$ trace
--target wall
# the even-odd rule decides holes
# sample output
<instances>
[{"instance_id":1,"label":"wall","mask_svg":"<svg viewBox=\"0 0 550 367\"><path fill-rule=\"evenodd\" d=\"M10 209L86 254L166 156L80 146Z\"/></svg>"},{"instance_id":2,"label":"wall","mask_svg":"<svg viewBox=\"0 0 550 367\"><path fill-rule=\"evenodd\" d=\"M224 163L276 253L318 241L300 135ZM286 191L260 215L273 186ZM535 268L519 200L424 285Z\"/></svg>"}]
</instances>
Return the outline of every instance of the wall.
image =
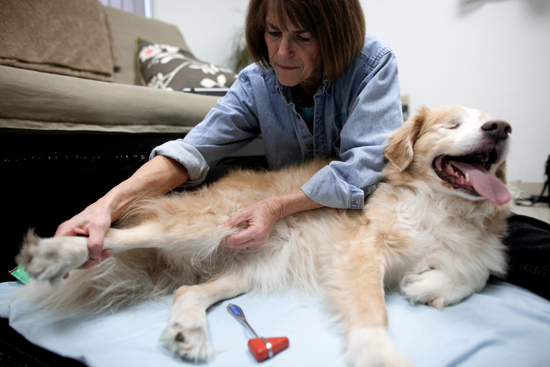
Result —
<instances>
[{"instance_id":1,"label":"wall","mask_svg":"<svg viewBox=\"0 0 550 367\"><path fill-rule=\"evenodd\" d=\"M544 164L550 153L550 0L535 1L509 0L494 1L428 0L387 0L383 1L363 0L362 4L366 14L368 30L381 35L391 44L398 58L402 93L410 94L413 107L458 104L481 109L496 117L509 121L513 125L512 144L508 176L511 181L544 181Z\"/></svg>"},{"instance_id":2,"label":"wall","mask_svg":"<svg viewBox=\"0 0 550 367\"><path fill-rule=\"evenodd\" d=\"M233 37L244 25L244 21L248 0L153 0L153 18L176 25L183 34L188 45L197 58L220 65L230 67L229 61Z\"/></svg>"},{"instance_id":3,"label":"wall","mask_svg":"<svg viewBox=\"0 0 550 367\"><path fill-rule=\"evenodd\" d=\"M451 104L458 104L481 109L496 117L509 121L513 127L513 140L508 176L511 181L528 181L543 182L544 164L550 153L550 0L361 0L366 15L368 31L379 34L389 42L398 57L402 92L410 95L413 110L422 105L433 107ZM178 25L191 49L199 58L228 66L232 36L243 24L248 0L154 0L154 18Z\"/></svg>"}]
</instances>

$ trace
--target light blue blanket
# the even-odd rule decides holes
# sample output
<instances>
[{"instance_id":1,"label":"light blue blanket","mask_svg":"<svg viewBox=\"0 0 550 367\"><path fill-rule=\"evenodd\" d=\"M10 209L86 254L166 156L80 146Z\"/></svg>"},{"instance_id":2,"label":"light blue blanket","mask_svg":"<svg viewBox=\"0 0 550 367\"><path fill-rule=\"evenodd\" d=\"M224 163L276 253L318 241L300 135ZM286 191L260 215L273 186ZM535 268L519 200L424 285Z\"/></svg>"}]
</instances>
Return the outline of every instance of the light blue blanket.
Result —
<instances>
[{"instance_id":1,"label":"light blue blanket","mask_svg":"<svg viewBox=\"0 0 550 367\"><path fill-rule=\"evenodd\" d=\"M523 289L500 281L491 281L482 293L474 295L458 305L449 307L442 311L423 305L412 306L399 294L386 295L389 318L389 331L398 348L420 367L471 366L526 367L533 366L550 367L550 302ZM11 326L31 342L58 354L76 359L92 367L130 366L137 367L143 366L184 367L191 364L173 358L160 344L158 339L167 322L172 297L115 313L86 319L73 316L54 315L25 302L13 302L9 296L20 285L10 282L0 284L0 316L9 318ZM257 333L266 337L287 336L291 347L261 365L268 366L332 367L343 366L342 354L343 344L342 333L324 310L322 300L295 293L273 295L244 295L215 305L209 309L208 318L211 343L219 353L208 363L208 367L227 366L243 367L259 365L247 349L247 339L251 337L241 325L229 315L226 309L228 303L238 304Z\"/></svg>"}]
</instances>

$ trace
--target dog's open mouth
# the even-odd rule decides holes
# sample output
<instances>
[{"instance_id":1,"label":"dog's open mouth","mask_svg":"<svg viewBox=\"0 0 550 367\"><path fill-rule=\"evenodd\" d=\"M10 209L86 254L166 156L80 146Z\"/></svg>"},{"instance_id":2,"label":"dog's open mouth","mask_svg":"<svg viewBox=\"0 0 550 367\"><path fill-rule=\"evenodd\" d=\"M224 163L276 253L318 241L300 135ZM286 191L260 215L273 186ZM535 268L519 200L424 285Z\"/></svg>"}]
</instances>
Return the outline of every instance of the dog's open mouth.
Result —
<instances>
[{"instance_id":1,"label":"dog's open mouth","mask_svg":"<svg viewBox=\"0 0 550 367\"><path fill-rule=\"evenodd\" d=\"M489 172L490 166L497 161L497 152L495 148L463 156L449 156L443 155L436 158L433 163L434 170L441 179L451 184L453 188L474 196L481 196L497 205L502 205L510 201L511 197L507 188L499 179Z\"/></svg>"}]
</instances>

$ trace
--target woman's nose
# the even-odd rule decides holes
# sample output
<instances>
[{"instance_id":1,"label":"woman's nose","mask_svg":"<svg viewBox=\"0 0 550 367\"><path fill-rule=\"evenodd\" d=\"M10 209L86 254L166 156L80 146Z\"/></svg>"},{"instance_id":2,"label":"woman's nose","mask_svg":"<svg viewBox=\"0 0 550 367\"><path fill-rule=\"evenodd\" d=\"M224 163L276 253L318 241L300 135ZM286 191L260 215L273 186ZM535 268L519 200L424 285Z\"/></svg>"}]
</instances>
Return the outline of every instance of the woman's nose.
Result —
<instances>
[{"instance_id":1,"label":"woman's nose","mask_svg":"<svg viewBox=\"0 0 550 367\"><path fill-rule=\"evenodd\" d=\"M280 43L278 52L280 57L292 57L294 53L291 42L290 40L283 38Z\"/></svg>"}]
</instances>

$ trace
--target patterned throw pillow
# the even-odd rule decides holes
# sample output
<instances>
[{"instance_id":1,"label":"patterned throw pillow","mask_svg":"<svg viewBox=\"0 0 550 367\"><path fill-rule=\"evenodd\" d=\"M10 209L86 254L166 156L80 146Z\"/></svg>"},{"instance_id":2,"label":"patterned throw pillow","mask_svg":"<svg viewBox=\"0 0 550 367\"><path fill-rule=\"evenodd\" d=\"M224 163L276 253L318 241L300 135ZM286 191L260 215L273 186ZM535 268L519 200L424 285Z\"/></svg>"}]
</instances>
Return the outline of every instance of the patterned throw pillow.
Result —
<instances>
[{"instance_id":1,"label":"patterned throw pillow","mask_svg":"<svg viewBox=\"0 0 550 367\"><path fill-rule=\"evenodd\" d=\"M137 38L138 51L137 56L138 69L143 84L153 88L170 90L181 91L185 88L227 88L231 86L237 77L231 69L214 65L210 63L197 60L190 52L168 45L156 44Z\"/></svg>"}]
</instances>

